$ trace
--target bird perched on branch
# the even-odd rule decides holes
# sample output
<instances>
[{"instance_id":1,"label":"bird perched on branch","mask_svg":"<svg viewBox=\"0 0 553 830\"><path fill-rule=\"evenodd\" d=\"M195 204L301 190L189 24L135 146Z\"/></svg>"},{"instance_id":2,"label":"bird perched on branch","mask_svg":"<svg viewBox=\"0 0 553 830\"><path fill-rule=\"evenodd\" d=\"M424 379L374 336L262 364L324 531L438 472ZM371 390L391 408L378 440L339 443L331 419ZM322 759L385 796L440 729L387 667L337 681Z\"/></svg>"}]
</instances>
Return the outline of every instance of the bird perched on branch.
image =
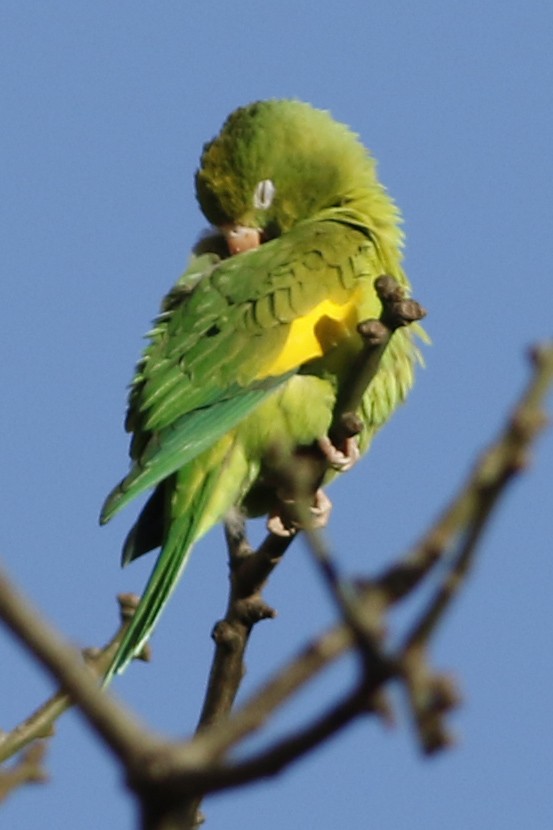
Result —
<instances>
[{"instance_id":1,"label":"bird perched on branch","mask_svg":"<svg viewBox=\"0 0 553 830\"><path fill-rule=\"evenodd\" d=\"M333 471L347 469L409 392L418 355L411 328L400 328L393 336L357 412L364 426L359 438L335 447L328 435L335 403L362 342L356 328L361 321L378 317L382 308L373 283L384 272L408 289L401 263L402 236L399 212L376 177L374 160L355 134L325 112L295 100L267 100L242 107L230 115L218 136L204 147L196 177L196 198L213 231L199 242L186 272L166 297L131 386L126 428L131 434L131 470L107 498L100 517L103 524L139 494L153 490L123 546L124 565L154 548L162 548L141 600L105 680L124 669L148 639L185 566L194 543L236 506L249 515L269 515L269 529L281 533L292 532L271 471L276 449L282 457L314 446L327 458ZM324 521L328 505L320 490L313 497L313 513Z\"/></svg>"}]
</instances>

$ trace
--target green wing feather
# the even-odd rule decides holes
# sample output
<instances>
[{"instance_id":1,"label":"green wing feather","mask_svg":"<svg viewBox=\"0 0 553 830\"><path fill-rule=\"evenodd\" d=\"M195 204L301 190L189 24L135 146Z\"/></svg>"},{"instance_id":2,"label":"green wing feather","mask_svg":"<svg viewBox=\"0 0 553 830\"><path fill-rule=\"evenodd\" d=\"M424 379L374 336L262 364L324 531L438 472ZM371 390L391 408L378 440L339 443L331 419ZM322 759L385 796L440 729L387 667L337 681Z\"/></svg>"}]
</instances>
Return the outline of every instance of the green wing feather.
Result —
<instances>
[{"instance_id":1,"label":"green wing feather","mask_svg":"<svg viewBox=\"0 0 553 830\"><path fill-rule=\"evenodd\" d=\"M162 430L153 434L131 471L108 496L101 513L101 523L105 523L137 496L169 476L195 458L240 422L275 388L287 378L289 374L273 378L271 383L265 382L244 390L237 388L234 396L184 414Z\"/></svg>"}]
</instances>

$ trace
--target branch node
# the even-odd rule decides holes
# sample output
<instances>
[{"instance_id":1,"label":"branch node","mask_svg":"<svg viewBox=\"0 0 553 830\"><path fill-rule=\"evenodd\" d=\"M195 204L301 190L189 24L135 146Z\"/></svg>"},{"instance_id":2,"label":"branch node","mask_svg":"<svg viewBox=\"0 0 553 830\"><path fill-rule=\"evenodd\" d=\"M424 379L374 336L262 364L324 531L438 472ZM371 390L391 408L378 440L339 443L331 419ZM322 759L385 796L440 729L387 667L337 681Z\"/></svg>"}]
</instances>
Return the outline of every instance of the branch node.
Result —
<instances>
[{"instance_id":1,"label":"branch node","mask_svg":"<svg viewBox=\"0 0 553 830\"><path fill-rule=\"evenodd\" d=\"M364 425L362 419L354 412L349 411L341 414L339 420L340 429L344 438L352 438L358 435L363 431Z\"/></svg>"},{"instance_id":2,"label":"branch node","mask_svg":"<svg viewBox=\"0 0 553 830\"><path fill-rule=\"evenodd\" d=\"M236 616L246 625L250 627L262 620L275 618L277 614L275 610L265 602L260 594L255 594L236 602Z\"/></svg>"},{"instance_id":3,"label":"branch node","mask_svg":"<svg viewBox=\"0 0 553 830\"><path fill-rule=\"evenodd\" d=\"M122 593L117 595L117 600L119 605L121 620L123 622L128 622L134 615L139 604L140 600L139 595L132 593Z\"/></svg>"},{"instance_id":4,"label":"branch node","mask_svg":"<svg viewBox=\"0 0 553 830\"><path fill-rule=\"evenodd\" d=\"M239 647L241 643L241 638L232 624L223 618L217 622L213 628L211 636L213 640L218 646L223 648L228 651L232 651Z\"/></svg>"},{"instance_id":5,"label":"branch node","mask_svg":"<svg viewBox=\"0 0 553 830\"><path fill-rule=\"evenodd\" d=\"M388 728L395 728L397 721L395 714L390 698L381 686L375 691L371 691L368 696L365 709L367 713L376 715L383 725Z\"/></svg>"},{"instance_id":6,"label":"branch node","mask_svg":"<svg viewBox=\"0 0 553 830\"><path fill-rule=\"evenodd\" d=\"M553 343L550 341L532 345L528 351L528 356L533 367L537 370L544 370L549 365L550 361L553 361L553 354L552 349Z\"/></svg>"},{"instance_id":7,"label":"branch node","mask_svg":"<svg viewBox=\"0 0 553 830\"><path fill-rule=\"evenodd\" d=\"M362 338L366 346L377 347L386 343L390 333L389 327L378 319L367 319L358 323L357 330Z\"/></svg>"},{"instance_id":8,"label":"branch node","mask_svg":"<svg viewBox=\"0 0 553 830\"><path fill-rule=\"evenodd\" d=\"M443 674L432 677L429 684L429 699L428 703L429 709L438 714L445 714L460 707L462 700L462 696L455 680L452 676Z\"/></svg>"},{"instance_id":9,"label":"branch node","mask_svg":"<svg viewBox=\"0 0 553 830\"><path fill-rule=\"evenodd\" d=\"M48 781L49 777L43 766L43 762L46 750L44 742L35 742L22 753L15 763L7 769L0 772L0 803L6 799L10 793L24 785L31 783L44 783Z\"/></svg>"},{"instance_id":10,"label":"branch node","mask_svg":"<svg viewBox=\"0 0 553 830\"><path fill-rule=\"evenodd\" d=\"M391 275L381 275L374 281L375 289L383 307L381 319L385 326L391 331L423 319L427 313L423 306L413 299L405 297L405 290Z\"/></svg>"}]
</instances>

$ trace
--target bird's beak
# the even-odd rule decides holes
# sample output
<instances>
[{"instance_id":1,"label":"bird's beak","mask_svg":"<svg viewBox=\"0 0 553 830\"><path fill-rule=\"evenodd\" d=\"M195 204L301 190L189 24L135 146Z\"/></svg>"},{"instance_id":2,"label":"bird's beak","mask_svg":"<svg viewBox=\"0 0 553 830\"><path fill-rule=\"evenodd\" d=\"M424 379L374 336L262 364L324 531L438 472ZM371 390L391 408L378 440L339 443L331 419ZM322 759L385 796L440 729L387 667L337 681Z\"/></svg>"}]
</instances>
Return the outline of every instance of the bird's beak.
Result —
<instances>
[{"instance_id":1,"label":"bird's beak","mask_svg":"<svg viewBox=\"0 0 553 830\"><path fill-rule=\"evenodd\" d=\"M259 229L238 225L231 225L220 228L225 238L231 255L233 255L259 247L261 243L261 233Z\"/></svg>"}]
</instances>

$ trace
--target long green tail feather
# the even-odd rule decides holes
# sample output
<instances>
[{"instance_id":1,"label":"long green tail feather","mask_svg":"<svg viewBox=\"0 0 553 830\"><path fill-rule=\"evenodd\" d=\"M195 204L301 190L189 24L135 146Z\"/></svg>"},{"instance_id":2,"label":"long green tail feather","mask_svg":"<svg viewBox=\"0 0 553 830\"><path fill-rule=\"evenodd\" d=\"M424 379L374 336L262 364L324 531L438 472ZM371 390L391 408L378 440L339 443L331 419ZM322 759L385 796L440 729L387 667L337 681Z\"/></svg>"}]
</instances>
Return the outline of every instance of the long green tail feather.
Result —
<instances>
[{"instance_id":1,"label":"long green tail feather","mask_svg":"<svg viewBox=\"0 0 553 830\"><path fill-rule=\"evenodd\" d=\"M187 509L172 520L169 532L136 611L113 660L104 677L103 686L108 685L115 675L122 673L130 662L140 651L149 638L164 608L173 592L188 561L193 545L198 537L198 527L204 517L204 513L218 481L218 473L216 469L210 472L201 483L201 489L193 494Z\"/></svg>"}]
</instances>

